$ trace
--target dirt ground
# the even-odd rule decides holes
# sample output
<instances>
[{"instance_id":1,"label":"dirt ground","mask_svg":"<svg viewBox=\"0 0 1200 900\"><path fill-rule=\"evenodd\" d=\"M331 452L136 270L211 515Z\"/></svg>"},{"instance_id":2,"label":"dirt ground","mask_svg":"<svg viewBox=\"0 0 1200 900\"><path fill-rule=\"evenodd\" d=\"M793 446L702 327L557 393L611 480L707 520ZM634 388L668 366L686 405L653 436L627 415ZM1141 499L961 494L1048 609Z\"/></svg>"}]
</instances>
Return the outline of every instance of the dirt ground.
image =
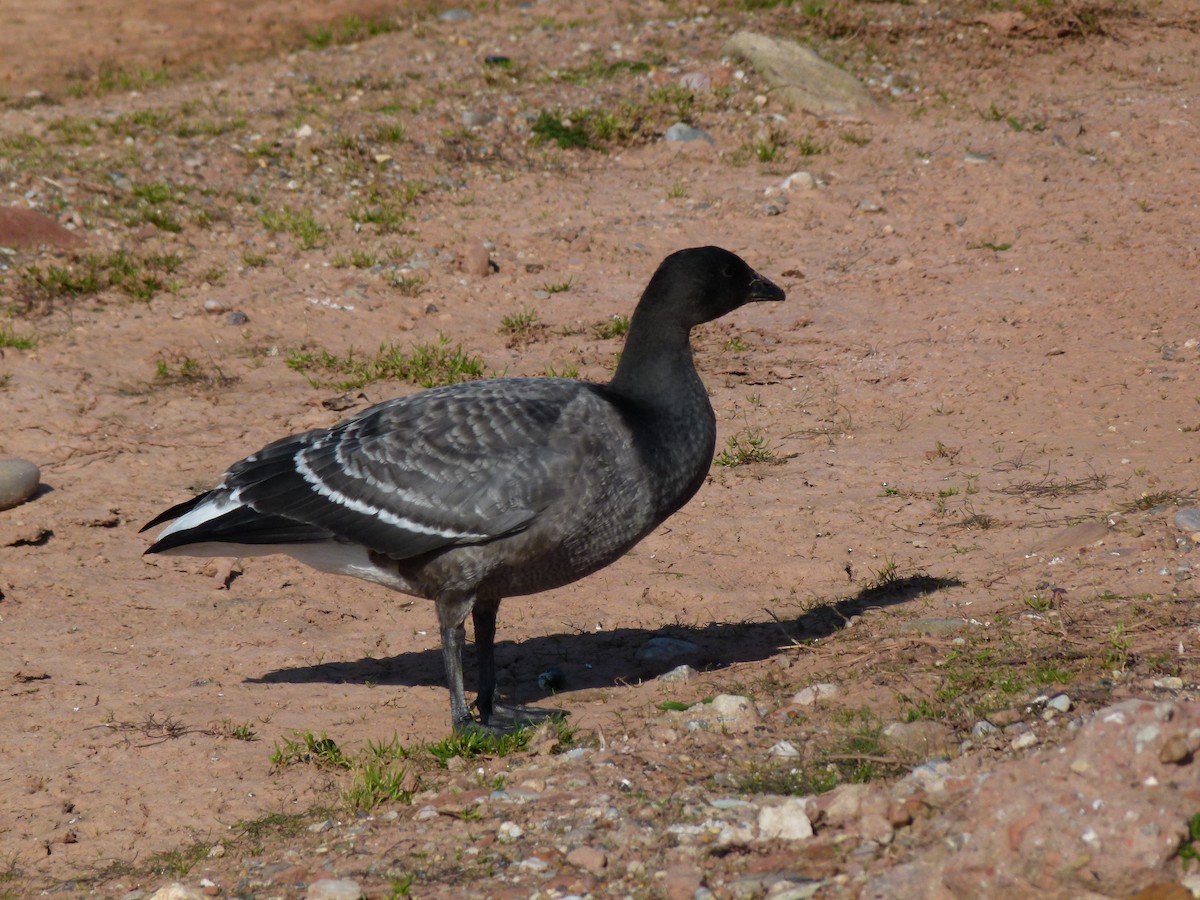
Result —
<instances>
[{"instance_id":1,"label":"dirt ground","mask_svg":"<svg viewBox=\"0 0 1200 900\"><path fill-rule=\"evenodd\" d=\"M787 288L786 303L748 307L696 333L698 365L717 409L723 455L696 499L617 565L563 590L504 602L499 624L501 681L518 700L564 707L581 745L662 729L663 702L745 693L772 714L812 682L839 683L840 703L794 716L768 714L751 742L724 753L684 732L670 743L694 782L747 774L784 738L821 763L847 729L923 717L947 724L959 744L981 717L1022 711L1037 695L1069 691L1081 713L1123 696L1187 695L1197 675L1195 550L1171 516L1196 502L1200 385L1197 14L1186 0L1036 5L961 2L801 4L468 4L469 17L439 17L439 7L381 20L384 4L283 2L236 16L225 3L41 3L9 9L0 36L0 203L43 210L87 239L84 251L0 253L0 453L40 464L45 488L33 501L0 515L0 895L55 889L110 894L236 864L226 857L182 867L174 848L219 843L242 823L338 805L346 777L318 766L273 764L272 753L306 731L351 749L394 738L412 747L447 735L448 709L431 606L271 557L234 564L144 558L141 525L276 436L330 423L371 402L419 389L400 378L351 385L316 362L449 339L493 373L609 375L620 343L603 328L631 308L659 259L679 247L720 243ZM721 58L722 43L741 26L806 41L865 81L890 111L872 122L821 121L783 107L752 68ZM693 641L699 679L665 685L636 653L660 634ZM416 897L468 893L453 871L376 860L409 872ZM537 139L547 121L581 127L590 147ZM634 867L591 890L646 896ZM662 134L682 118L714 141L666 142ZM565 687L552 698L536 676L557 666ZM779 188L797 170L814 184Z\"/></svg>"}]
</instances>

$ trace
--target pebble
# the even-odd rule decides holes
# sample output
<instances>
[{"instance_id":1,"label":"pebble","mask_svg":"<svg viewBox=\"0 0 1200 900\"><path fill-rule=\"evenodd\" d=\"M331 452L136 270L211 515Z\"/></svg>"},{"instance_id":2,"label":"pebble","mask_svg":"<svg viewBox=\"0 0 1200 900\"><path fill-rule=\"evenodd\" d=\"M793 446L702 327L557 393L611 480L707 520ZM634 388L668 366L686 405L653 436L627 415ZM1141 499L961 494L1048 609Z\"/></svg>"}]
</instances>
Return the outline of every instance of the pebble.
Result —
<instances>
[{"instance_id":1,"label":"pebble","mask_svg":"<svg viewBox=\"0 0 1200 900\"><path fill-rule=\"evenodd\" d=\"M178 882L173 882L159 889L149 896L149 900L203 900L204 896L200 890L186 886Z\"/></svg>"},{"instance_id":2,"label":"pebble","mask_svg":"<svg viewBox=\"0 0 1200 900\"><path fill-rule=\"evenodd\" d=\"M965 154L963 158L965 162L975 164L984 164L989 162L992 160L992 156L985 153L969 151Z\"/></svg>"},{"instance_id":3,"label":"pebble","mask_svg":"<svg viewBox=\"0 0 1200 900\"><path fill-rule=\"evenodd\" d=\"M812 823L806 811L807 802L801 798L790 798L782 804L763 808L758 816L759 839L764 841L769 840L803 840L813 836Z\"/></svg>"},{"instance_id":4,"label":"pebble","mask_svg":"<svg viewBox=\"0 0 1200 900\"><path fill-rule=\"evenodd\" d=\"M1036 734L1030 730L1021 734L1012 741L1010 745L1013 750L1022 750L1030 748L1038 744L1038 738Z\"/></svg>"},{"instance_id":5,"label":"pebble","mask_svg":"<svg viewBox=\"0 0 1200 900\"><path fill-rule=\"evenodd\" d=\"M537 682L540 689L555 691L560 690L565 686L566 682L565 674L558 667L551 667L538 674Z\"/></svg>"},{"instance_id":6,"label":"pebble","mask_svg":"<svg viewBox=\"0 0 1200 900\"><path fill-rule=\"evenodd\" d=\"M1072 708L1072 702L1068 695L1064 694L1059 694L1049 700L1046 704L1048 708L1053 709L1061 713L1069 712Z\"/></svg>"},{"instance_id":7,"label":"pebble","mask_svg":"<svg viewBox=\"0 0 1200 900\"><path fill-rule=\"evenodd\" d=\"M226 312L229 307L223 302L216 299L208 299L203 303L203 308L206 313L215 314Z\"/></svg>"},{"instance_id":8,"label":"pebble","mask_svg":"<svg viewBox=\"0 0 1200 900\"><path fill-rule=\"evenodd\" d=\"M497 833L497 840L503 843L511 843L520 839L524 833L523 829L516 823L511 821L505 821L500 824Z\"/></svg>"},{"instance_id":9,"label":"pebble","mask_svg":"<svg viewBox=\"0 0 1200 900\"><path fill-rule=\"evenodd\" d=\"M700 653L701 648L692 642L680 639L662 636L649 639L637 652L634 658L639 662L659 662L685 656L693 656Z\"/></svg>"},{"instance_id":10,"label":"pebble","mask_svg":"<svg viewBox=\"0 0 1200 900\"><path fill-rule=\"evenodd\" d=\"M315 881L309 885L306 894L307 900L360 900L363 896L362 888L357 882L351 879L328 878Z\"/></svg>"},{"instance_id":11,"label":"pebble","mask_svg":"<svg viewBox=\"0 0 1200 900\"><path fill-rule=\"evenodd\" d=\"M804 706L810 706L822 699L829 699L837 696L840 692L838 685L831 683L818 683L807 687L794 694L791 701L793 705Z\"/></svg>"},{"instance_id":12,"label":"pebble","mask_svg":"<svg viewBox=\"0 0 1200 900\"><path fill-rule=\"evenodd\" d=\"M606 867L608 863L606 855L601 851L593 847L581 846L569 852L566 856L566 861L575 867L583 869L595 875L599 875Z\"/></svg>"},{"instance_id":13,"label":"pebble","mask_svg":"<svg viewBox=\"0 0 1200 900\"><path fill-rule=\"evenodd\" d=\"M715 146L715 140L708 132L695 128L679 121L668 128L665 134L666 141L680 141L687 142L703 140Z\"/></svg>"},{"instance_id":14,"label":"pebble","mask_svg":"<svg viewBox=\"0 0 1200 900\"><path fill-rule=\"evenodd\" d=\"M15 507L25 502L33 496L37 490L40 482L40 471L37 465L27 460L16 458L0 459L0 511Z\"/></svg>"},{"instance_id":15,"label":"pebble","mask_svg":"<svg viewBox=\"0 0 1200 900\"><path fill-rule=\"evenodd\" d=\"M1181 690L1184 686L1183 679L1177 676L1165 676L1165 677L1154 679L1151 684L1156 688L1167 690Z\"/></svg>"},{"instance_id":16,"label":"pebble","mask_svg":"<svg viewBox=\"0 0 1200 900\"><path fill-rule=\"evenodd\" d=\"M518 868L532 872L546 872L549 868L549 864L544 860L535 856L524 859L518 863Z\"/></svg>"},{"instance_id":17,"label":"pebble","mask_svg":"<svg viewBox=\"0 0 1200 900\"><path fill-rule=\"evenodd\" d=\"M1159 761L1165 764L1177 764L1182 765L1188 763L1192 757L1192 750L1186 735L1176 732L1165 741L1159 752Z\"/></svg>"},{"instance_id":18,"label":"pebble","mask_svg":"<svg viewBox=\"0 0 1200 900\"><path fill-rule=\"evenodd\" d=\"M225 321L228 326L238 326L245 325L249 320L247 315L241 311L232 311L227 314Z\"/></svg>"},{"instance_id":19,"label":"pebble","mask_svg":"<svg viewBox=\"0 0 1200 900\"><path fill-rule=\"evenodd\" d=\"M797 171L788 176L780 185L781 190L788 192L794 189L813 189L816 185L816 179L811 173L804 171Z\"/></svg>"},{"instance_id":20,"label":"pebble","mask_svg":"<svg viewBox=\"0 0 1200 900\"><path fill-rule=\"evenodd\" d=\"M1174 521L1176 527L1183 531L1191 533L1200 532L1200 509L1194 508L1182 508L1175 514Z\"/></svg>"},{"instance_id":21,"label":"pebble","mask_svg":"<svg viewBox=\"0 0 1200 900\"><path fill-rule=\"evenodd\" d=\"M332 820L326 818L325 820L309 825L307 830L312 833L322 833L331 829L333 825Z\"/></svg>"},{"instance_id":22,"label":"pebble","mask_svg":"<svg viewBox=\"0 0 1200 900\"><path fill-rule=\"evenodd\" d=\"M445 23L456 23L468 21L472 18L471 12L464 9L452 8L444 11L438 15L438 21Z\"/></svg>"},{"instance_id":23,"label":"pebble","mask_svg":"<svg viewBox=\"0 0 1200 900\"><path fill-rule=\"evenodd\" d=\"M303 124L295 131L294 136L298 139L304 139L310 137L314 134L314 129L309 124Z\"/></svg>"},{"instance_id":24,"label":"pebble","mask_svg":"<svg viewBox=\"0 0 1200 900\"><path fill-rule=\"evenodd\" d=\"M697 670L686 664L682 664L659 676L657 680L661 682L672 683L688 682L698 674Z\"/></svg>"},{"instance_id":25,"label":"pebble","mask_svg":"<svg viewBox=\"0 0 1200 900\"><path fill-rule=\"evenodd\" d=\"M790 741L782 740L769 748L768 753L772 757L791 758L797 757L801 754Z\"/></svg>"},{"instance_id":26,"label":"pebble","mask_svg":"<svg viewBox=\"0 0 1200 900\"><path fill-rule=\"evenodd\" d=\"M464 128L481 128L493 122L497 117L495 112L484 110L467 110L462 112L461 117Z\"/></svg>"},{"instance_id":27,"label":"pebble","mask_svg":"<svg viewBox=\"0 0 1200 900\"><path fill-rule=\"evenodd\" d=\"M993 724L985 720L981 720L976 722L971 731L972 737L978 740L983 738L997 731L997 727Z\"/></svg>"}]
</instances>

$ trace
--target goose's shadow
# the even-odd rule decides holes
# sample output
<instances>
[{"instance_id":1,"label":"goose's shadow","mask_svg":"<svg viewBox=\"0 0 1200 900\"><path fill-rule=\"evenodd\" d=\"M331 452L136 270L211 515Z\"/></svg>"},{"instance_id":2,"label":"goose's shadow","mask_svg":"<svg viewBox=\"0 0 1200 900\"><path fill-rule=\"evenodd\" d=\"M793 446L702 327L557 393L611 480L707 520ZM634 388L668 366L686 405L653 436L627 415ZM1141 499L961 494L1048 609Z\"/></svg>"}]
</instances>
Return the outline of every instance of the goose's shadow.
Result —
<instances>
[{"instance_id":1,"label":"goose's shadow","mask_svg":"<svg viewBox=\"0 0 1200 900\"><path fill-rule=\"evenodd\" d=\"M529 639L521 642L497 641L496 656L500 687L520 703L542 700L552 692L538 687L537 675L549 667L557 667L564 676L560 694L654 677L677 665L681 659L654 662L637 660L637 653L652 637L667 636L686 640L701 648L685 661L700 670L716 670L735 663L767 659L795 641L808 641L828 636L844 627L848 619L872 607L895 606L936 590L963 585L958 579L923 575L898 579L880 587L865 588L855 596L809 610L796 619L738 623L721 623L700 627L668 626L654 630L630 628L599 632L559 633ZM351 683L393 686L444 685L444 672L440 650L426 650L385 658L369 658L279 669L245 681L249 683ZM469 695L474 681L474 653L469 647L464 657Z\"/></svg>"}]
</instances>

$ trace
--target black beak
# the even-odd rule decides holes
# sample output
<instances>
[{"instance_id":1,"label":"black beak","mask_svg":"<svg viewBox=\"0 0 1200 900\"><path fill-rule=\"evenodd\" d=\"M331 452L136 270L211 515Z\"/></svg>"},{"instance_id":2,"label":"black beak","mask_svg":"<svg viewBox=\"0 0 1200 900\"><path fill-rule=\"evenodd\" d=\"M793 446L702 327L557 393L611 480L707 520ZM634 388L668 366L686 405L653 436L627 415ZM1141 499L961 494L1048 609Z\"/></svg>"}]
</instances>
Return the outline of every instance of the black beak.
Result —
<instances>
[{"instance_id":1,"label":"black beak","mask_svg":"<svg viewBox=\"0 0 1200 900\"><path fill-rule=\"evenodd\" d=\"M784 290L757 272L754 271L750 286L749 301L782 301L786 297Z\"/></svg>"}]
</instances>

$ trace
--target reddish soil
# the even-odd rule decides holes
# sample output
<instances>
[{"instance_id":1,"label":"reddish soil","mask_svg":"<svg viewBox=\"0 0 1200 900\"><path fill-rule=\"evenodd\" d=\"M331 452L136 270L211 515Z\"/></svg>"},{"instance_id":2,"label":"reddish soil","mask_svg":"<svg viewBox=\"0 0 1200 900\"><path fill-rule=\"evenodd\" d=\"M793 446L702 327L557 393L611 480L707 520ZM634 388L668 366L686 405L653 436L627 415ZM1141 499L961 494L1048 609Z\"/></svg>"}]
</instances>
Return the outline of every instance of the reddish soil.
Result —
<instances>
[{"instance_id":1,"label":"reddish soil","mask_svg":"<svg viewBox=\"0 0 1200 900\"><path fill-rule=\"evenodd\" d=\"M749 307L697 333L698 357L726 442L763 438L772 460L715 468L698 497L620 563L565 590L505 601L500 616L502 682L517 699L567 708L580 742L660 734L664 701L746 693L772 712L813 681L841 683L839 702L799 718L773 714L736 752L682 731L666 743L685 782L743 770L783 738L815 757L852 717L882 724L919 713L947 722L961 739L987 710L1022 710L1038 694L1068 690L1081 710L1197 679L1196 550L1170 517L1196 501L1200 381L1196 15L1185 0L1071 6L1072 15L980 19L985 3L834 4L824 19L787 6L748 14L731 5L481 5L460 23L423 13L361 42L297 49L297 33L379 11L381 4L277 2L233 18L231 3L45 3L8 10L0 41L9 106L0 110L0 204L36 207L76 230L96 257L25 250L0 256L0 336L35 338L33 349L0 345L0 454L38 462L46 488L31 502L0 514L0 853L14 897L56 884L107 893L161 884L152 854L227 835L232 824L336 803L344 782L315 766L271 766L273 747L308 730L350 749L394 736L412 746L446 736L448 709L431 606L274 557L230 565L145 558L140 525L275 437L324 424L416 386L394 379L347 390L333 376L284 364L293 351L345 353L449 338L495 373L538 374L575 365L583 378L606 379L620 343L595 329L630 307L661 257L682 246L721 243L788 288L785 304ZM804 39L866 81L894 113L877 123L820 122L781 107L751 68L721 61L721 43L740 26ZM530 140L540 111L589 108L623 115L636 126L587 150ZM698 681L667 686L634 654L660 633L698 643ZM947 667L965 648L1015 673L1010 694L987 681L948 684ZM170 79L106 94L97 73L169 63ZM56 291L54 271L83 272L98 265L102 291ZM266 227L284 209L313 212L314 239ZM716 143L668 144L660 136L682 114ZM413 883L421 897L468 890L443 871ZM500 270L485 277L462 263L482 241ZM550 665L564 670L565 690L549 699L536 676ZM525 309L543 325L514 338L501 321ZM107 288L118 249L142 272ZM931 635L913 622L954 618L966 629ZM817 186L778 191L784 177L802 169ZM686 73L705 74L714 91L677 89ZM610 890L642 894L631 867ZM463 128L464 112L495 116L480 128ZM219 877L229 857L192 870Z\"/></svg>"}]
</instances>

